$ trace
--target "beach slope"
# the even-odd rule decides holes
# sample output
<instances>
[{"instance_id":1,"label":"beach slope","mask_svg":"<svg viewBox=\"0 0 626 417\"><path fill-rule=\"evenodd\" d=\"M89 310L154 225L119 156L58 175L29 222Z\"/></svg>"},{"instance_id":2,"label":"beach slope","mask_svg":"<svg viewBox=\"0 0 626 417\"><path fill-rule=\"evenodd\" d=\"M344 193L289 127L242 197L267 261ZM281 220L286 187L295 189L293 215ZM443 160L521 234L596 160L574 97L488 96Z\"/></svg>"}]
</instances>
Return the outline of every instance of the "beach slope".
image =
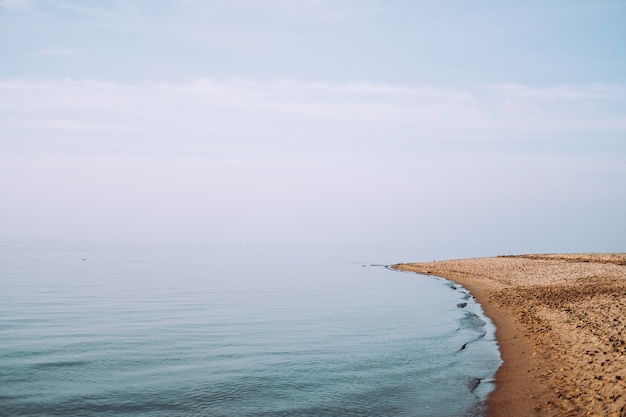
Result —
<instances>
[{"instance_id":1,"label":"beach slope","mask_svg":"<svg viewBox=\"0 0 626 417\"><path fill-rule=\"evenodd\" d=\"M497 327L496 335L504 363L496 375L496 390L488 397L488 416L613 416L626 417L626 254L544 254L540 255L522 255L402 264L394 265L395 269L448 278L462 285L472 292Z\"/></svg>"}]
</instances>

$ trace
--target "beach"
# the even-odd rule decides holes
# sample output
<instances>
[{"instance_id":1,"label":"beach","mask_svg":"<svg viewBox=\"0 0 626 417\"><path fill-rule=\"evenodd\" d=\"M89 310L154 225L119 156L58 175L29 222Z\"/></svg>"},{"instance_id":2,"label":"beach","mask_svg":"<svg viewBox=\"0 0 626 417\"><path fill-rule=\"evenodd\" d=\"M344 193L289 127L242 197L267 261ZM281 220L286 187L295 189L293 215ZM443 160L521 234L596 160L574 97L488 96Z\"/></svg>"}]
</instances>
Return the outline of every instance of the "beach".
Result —
<instances>
[{"instance_id":1,"label":"beach","mask_svg":"<svg viewBox=\"0 0 626 417\"><path fill-rule=\"evenodd\" d=\"M523 255L399 264L394 269L447 278L467 288L482 306L486 315L496 324L496 335L504 363L496 373L496 387L487 400L487 416L494 416L626 416L626 253L614 254L557 254Z\"/></svg>"}]
</instances>

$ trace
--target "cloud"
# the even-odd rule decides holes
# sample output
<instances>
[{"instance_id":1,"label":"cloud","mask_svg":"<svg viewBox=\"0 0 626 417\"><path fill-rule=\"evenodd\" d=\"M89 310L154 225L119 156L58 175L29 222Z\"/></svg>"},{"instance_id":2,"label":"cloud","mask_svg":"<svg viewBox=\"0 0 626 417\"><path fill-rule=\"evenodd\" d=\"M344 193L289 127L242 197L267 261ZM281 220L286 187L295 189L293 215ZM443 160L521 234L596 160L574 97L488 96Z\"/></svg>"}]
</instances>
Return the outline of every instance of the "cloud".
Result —
<instances>
[{"instance_id":1,"label":"cloud","mask_svg":"<svg viewBox=\"0 0 626 417\"><path fill-rule=\"evenodd\" d=\"M384 3L379 0L361 0L357 2L348 0L301 0L296 2L287 0L216 0L208 2L195 0L176 0L176 1L194 9L207 10L227 9L240 15L256 15L273 16L282 19L294 19L302 21L342 21L375 15L382 12Z\"/></svg>"},{"instance_id":2,"label":"cloud","mask_svg":"<svg viewBox=\"0 0 626 417\"><path fill-rule=\"evenodd\" d=\"M303 148L356 149L361 152L375 152L382 149L443 149L445 139L465 150L470 144L481 146L497 144L502 147L541 142L549 144L568 136L573 141L597 131L625 132L626 124L624 88L619 86L562 86L539 88L520 85L489 85L473 89L408 86L366 83L335 84L288 81L258 82L247 80L219 80L206 78L183 83L147 82L131 84L90 80L36 81L13 79L0 81L0 108L4 114L0 119L6 128L24 138L21 142L79 138L81 143L109 149L129 147L208 148L218 146L254 146ZM606 139L615 146L621 146L616 139Z\"/></svg>"},{"instance_id":3,"label":"cloud","mask_svg":"<svg viewBox=\"0 0 626 417\"><path fill-rule=\"evenodd\" d=\"M504 83L494 85L496 91L500 96L518 100L522 99L533 100L539 102L546 102L582 100L603 100L619 98L624 99L626 96L626 88L617 86L600 85L564 86L553 86L541 88L517 84Z\"/></svg>"},{"instance_id":4,"label":"cloud","mask_svg":"<svg viewBox=\"0 0 626 417\"><path fill-rule=\"evenodd\" d=\"M110 18L115 16L116 5L114 1L112 4L115 7L99 7L99 8L91 6L89 7L84 4L84 2L78 2L70 0L66 1L61 1L57 0L48 4L58 10L66 12L97 17Z\"/></svg>"},{"instance_id":5,"label":"cloud","mask_svg":"<svg viewBox=\"0 0 626 417\"><path fill-rule=\"evenodd\" d=\"M53 47L51 48L43 49L36 52L36 54L40 55L49 56L68 56L73 55L77 52L72 48L64 47Z\"/></svg>"},{"instance_id":6,"label":"cloud","mask_svg":"<svg viewBox=\"0 0 626 417\"><path fill-rule=\"evenodd\" d=\"M483 91L483 99L490 104L493 116L502 121L501 126L511 129L517 128L523 131L534 131L547 133L560 132L573 132L580 131L584 134L588 134L592 130L606 130L623 131L626 126L626 115L621 108L622 104L626 102L626 88L621 85L605 85L601 84L583 85L568 85L548 86L543 88L518 84L495 84Z\"/></svg>"},{"instance_id":7,"label":"cloud","mask_svg":"<svg viewBox=\"0 0 626 417\"><path fill-rule=\"evenodd\" d=\"M37 15L44 16L49 20L59 16L54 16L54 12L68 14L87 16L94 18L104 18L109 20L117 16L117 14L121 9L116 2L104 2L98 7L92 5L90 6L85 5L84 2L73 0L56 0L52 1L42 0L0 0L0 7L11 10L29 9L37 11Z\"/></svg>"},{"instance_id":8,"label":"cloud","mask_svg":"<svg viewBox=\"0 0 626 417\"><path fill-rule=\"evenodd\" d=\"M0 7L7 9L17 9L26 7L31 5L33 1L29 0L0 0Z\"/></svg>"},{"instance_id":9,"label":"cloud","mask_svg":"<svg viewBox=\"0 0 626 417\"><path fill-rule=\"evenodd\" d=\"M624 89L619 86L556 86L543 89L519 85L489 85L472 89L361 83L304 83L287 80L268 82L204 78L182 83L162 82L121 83L92 80L48 80L6 79L0 81L0 148L0 178L8 178L0 186L5 203L0 208L0 229L5 239L160 240L230 242L326 242L425 245L472 247L499 253L537 249L536 242L542 241L542 250L607 250L622 241L625 200L620 190L626 180L624 132ZM565 236L572 247L548 246Z\"/></svg>"}]
</instances>

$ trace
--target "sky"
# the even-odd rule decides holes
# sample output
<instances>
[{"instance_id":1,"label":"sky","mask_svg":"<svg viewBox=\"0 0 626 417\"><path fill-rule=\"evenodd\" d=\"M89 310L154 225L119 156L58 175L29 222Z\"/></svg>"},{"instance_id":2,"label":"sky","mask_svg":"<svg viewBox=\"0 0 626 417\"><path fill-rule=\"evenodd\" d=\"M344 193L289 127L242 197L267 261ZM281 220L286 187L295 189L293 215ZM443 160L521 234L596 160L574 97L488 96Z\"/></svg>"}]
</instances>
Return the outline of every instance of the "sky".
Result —
<instances>
[{"instance_id":1,"label":"sky","mask_svg":"<svg viewBox=\"0 0 626 417\"><path fill-rule=\"evenodd\" d=\"M494 1L345 0L0 0L0 241L176 242L221 244L342 245L391 252L416 260L543 252L626 252L626 2L619 0Z\"/></svg>"}]
</instances>

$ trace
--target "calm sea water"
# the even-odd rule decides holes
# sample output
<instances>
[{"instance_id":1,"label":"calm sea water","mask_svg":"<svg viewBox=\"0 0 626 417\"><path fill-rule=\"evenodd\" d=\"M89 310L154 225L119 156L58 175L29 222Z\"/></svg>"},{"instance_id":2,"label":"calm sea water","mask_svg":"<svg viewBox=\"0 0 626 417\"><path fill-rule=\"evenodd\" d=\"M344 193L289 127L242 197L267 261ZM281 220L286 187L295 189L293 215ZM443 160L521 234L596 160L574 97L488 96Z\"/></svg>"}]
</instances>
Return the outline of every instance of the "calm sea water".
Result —
<instances>
[{"instance_id":1,"label":"calm sea water","mask_svg":"<svg viewBox=\"0 0 626 417\"><path fill-rule=\"evenodd\" d=\"M333 250L320 251L298 248L125 245L34 244L1 243L0 254L0 416L481 416L482 402L493 387L493 375L501 363L492 325L466 291L443 279L393 271Z\"/></svg>"}]
</instances>

